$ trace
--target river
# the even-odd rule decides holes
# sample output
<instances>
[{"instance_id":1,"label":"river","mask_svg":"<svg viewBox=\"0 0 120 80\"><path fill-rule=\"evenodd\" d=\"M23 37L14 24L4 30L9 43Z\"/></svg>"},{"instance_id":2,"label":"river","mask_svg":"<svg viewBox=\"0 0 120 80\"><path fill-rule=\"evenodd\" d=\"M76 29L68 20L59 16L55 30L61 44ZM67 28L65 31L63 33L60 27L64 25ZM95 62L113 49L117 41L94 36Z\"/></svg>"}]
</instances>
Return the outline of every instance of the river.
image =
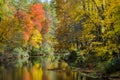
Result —
<instances>
[{"instance_id":1,"label":"river","mask_svg":"<svg viewBox=\"0 0 120 80\"><path fill-rule=\"evenodd\" d=\"M42 66L46 63L44 62L42 62L41 58L37 57L39 58L34 58L27 60L21 60L13 61L6 63L0 64L0 80L99 80L97 79L89 78L85 76L81 76L80 73L81 72L78 72L70 70L49 70L44 67L46 66Z\"/></svg>"}]
</instances>

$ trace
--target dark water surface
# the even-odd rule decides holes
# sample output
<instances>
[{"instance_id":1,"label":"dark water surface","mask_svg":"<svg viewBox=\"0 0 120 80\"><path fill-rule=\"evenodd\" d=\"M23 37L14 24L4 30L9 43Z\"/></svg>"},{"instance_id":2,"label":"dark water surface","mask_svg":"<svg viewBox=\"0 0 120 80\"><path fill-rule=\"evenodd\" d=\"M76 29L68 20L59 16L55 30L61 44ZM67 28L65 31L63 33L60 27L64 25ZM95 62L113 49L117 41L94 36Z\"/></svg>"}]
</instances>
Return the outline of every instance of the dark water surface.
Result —
<instances>
[{"instance_id":1,"label":"dark water surface","mask_svg":"<svg viewBox=\"0 0 120 80\"><path fill-rule=\"evenodd\" d=\"M43 66L44 63L42 62L40 58L35 58L31 60L19 60L14 62L10 62L5 64L0 64L0 80L99 80L97 79L93 79L83 76L80 75L79 72L75 72L70 70L65 71L61 70L53 70L53 71L45 69Z\"/></svg>"}]
</instances>

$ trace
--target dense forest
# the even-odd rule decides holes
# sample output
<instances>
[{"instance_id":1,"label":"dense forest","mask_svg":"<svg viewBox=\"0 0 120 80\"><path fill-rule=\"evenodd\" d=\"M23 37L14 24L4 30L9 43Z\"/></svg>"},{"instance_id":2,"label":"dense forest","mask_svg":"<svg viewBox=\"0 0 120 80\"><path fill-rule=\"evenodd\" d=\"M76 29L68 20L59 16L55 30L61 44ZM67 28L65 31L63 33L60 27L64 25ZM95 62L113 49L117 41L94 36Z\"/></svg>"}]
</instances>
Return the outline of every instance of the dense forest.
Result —
<instances>
[{"instance_id":1,"label":"dense forest","mask_svg":"<svg viewBox=\"0 0 120 80\"><path fill-rule=\"evenodd\" d=\"M59 62L63 61L67 63L68 63L69 66L74 67L88 69L92 69L96 71L97 72L101 72L101 74L108 74L120 71L120 0L55 0L47 1L47 0L43 2L39 0L0 0L0 63L4 63L4 59L11 58L16 58L16 56L24 57L35 56L49 56L55 59L53 60L58 60Z\"/></svg>"}]
</instances>

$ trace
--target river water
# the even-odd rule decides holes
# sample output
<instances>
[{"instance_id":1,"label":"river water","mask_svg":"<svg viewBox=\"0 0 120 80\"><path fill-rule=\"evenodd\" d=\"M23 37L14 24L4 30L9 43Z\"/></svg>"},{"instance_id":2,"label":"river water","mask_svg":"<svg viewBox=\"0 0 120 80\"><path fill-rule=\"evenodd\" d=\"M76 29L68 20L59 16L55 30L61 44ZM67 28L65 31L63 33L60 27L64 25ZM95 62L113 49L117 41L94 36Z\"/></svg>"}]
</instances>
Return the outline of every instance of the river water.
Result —
<instances>
[{"instance_id":1,"label":"river water","mask_svg":"<svg viewBox=\"0 0 120 80\"><path fill-rule=\"evenodd\" d=\"M0 80L99 80L97 79L93 79L83 76L80 75L79 72L68 70L48 70L45 68L44 67L46 66L43 66L44 62L42 62L40 58L34 58L30 60L24 60L12 61L8 63L2 64L0 64Z\"/></svg>"}]
</instances>

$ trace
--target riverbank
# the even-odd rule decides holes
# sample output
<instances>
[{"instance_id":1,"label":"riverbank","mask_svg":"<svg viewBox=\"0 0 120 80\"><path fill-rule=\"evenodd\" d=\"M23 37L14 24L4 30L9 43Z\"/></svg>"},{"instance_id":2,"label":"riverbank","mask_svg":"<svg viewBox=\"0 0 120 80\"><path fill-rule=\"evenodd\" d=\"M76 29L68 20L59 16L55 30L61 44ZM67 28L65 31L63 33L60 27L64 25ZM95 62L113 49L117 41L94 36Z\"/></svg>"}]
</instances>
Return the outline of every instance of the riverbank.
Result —
<instances>
[{"instance_id":1,"label":"riverbank","mask_svg":"<svg viewBox=\"0 0 120 80\"><path fill-rule=\"evenodd\" d=\"M69 70L62 70L59 68L51 69L47 69L50 71L63 72L67 72L71 71L79 73L79 75L84 76L85 76L92 79L93 80L110 80L108 79L113 80L120 80L120 72L117 72L110 75L104 75L101 73L97 72L97 74L93 69L89 70L91 69L87 69L83 68L85 69L81 68L71 67L71 69Z\"/></svg>"},{"instance_id":2,"label":"riverbank","mask_svg":"<svg viewBox=\"0 0 120 80\"><path fill-rule=\"evenodd\" d=\"M71 71L76 73L82 76L85 76L90 79L90 78L99 80L104 79L104 80L109 79L111 79L120 80L120 72L113 73L109 75L106 75L101 72L96 72L94 68L90 69L92 68L87 68L73 67L69 65L66 64L68 63L63 62L65 63L60 62L55 64L59 65L56 67L48 68L47 71L62 72L69 72L67 73L71 72ZM36 56L39 57L37 55L35 56L29 56L25 55L27 56L23 55L25 56L22 55L18 57L19 56L8 54L4 54L6 55L2 55L0 58L0 63L7 65L10 64L15 65L14 61L19 60L17 59L21 59L18 61L23 60L25 61L20 61L24 63L25 62L26 62L24 59L25 58L27 58L28 61L28 58L32 57L36 58ZM26 63L24 64L28 64L30 63ZM39 56L41 56L40 54ZM16 63L18 63L17 61ZM54 64L53 62L52 64Z\"/></svg>"}]
</instances>

